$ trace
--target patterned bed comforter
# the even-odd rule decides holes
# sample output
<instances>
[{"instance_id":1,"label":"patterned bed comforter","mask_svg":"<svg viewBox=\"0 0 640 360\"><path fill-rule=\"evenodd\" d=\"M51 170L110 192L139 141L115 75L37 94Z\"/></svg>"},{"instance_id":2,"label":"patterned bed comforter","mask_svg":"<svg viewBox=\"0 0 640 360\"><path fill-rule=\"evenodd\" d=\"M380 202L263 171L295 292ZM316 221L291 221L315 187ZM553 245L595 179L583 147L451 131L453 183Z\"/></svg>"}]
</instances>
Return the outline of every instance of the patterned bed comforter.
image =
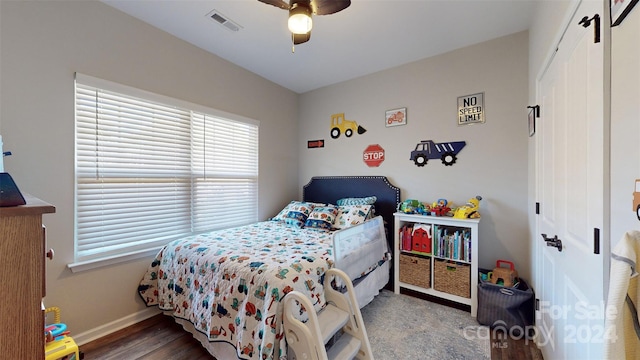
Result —
<instances>
[{"instance_id":1,"label":"patterned bed comforter","mask_svg":"<svg viewBox=\"0 0 640 360\"><path fill-rule=\"evenodd\" d=\"M193 236L171 242L159 252L141 281L138 292L148 306L157 305L162 310L171 312L174 317L187 320L212 341L224 341L236 346L238 358L277 359L287 357L282 317L284 295L294 289L306 294L314 301L315 311L321 310L325 303L321 278L325 271L333 266L330 232L299 228L279 222L266 221L250 225Z\"/></svg>"}]
</instances>

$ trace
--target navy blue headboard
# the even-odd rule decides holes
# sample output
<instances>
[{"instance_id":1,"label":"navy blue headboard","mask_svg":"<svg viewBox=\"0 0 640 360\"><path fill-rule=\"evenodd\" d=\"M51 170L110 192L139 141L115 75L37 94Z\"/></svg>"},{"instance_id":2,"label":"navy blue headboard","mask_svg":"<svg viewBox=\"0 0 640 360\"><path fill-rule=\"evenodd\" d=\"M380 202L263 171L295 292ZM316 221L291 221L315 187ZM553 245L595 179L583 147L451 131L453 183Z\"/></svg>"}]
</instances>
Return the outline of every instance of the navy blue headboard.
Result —
<instances>
[{"instance_id":1,"label":"navy blue headboard","mask_svg":"<svg viewBox=\"0 0 640 360\"><path fill-rule=\"evenodd\" d=\"M377 200L375 204L375 209L376 215L381 215L385 221L385 225L387 229L387 240L389 244L389 248L393 249L394 222L393 215L397 208L398 203L400 203L400 189L390 183L386 177L382 176L329 176L327 177L312 177L308 184L304 185L303 190L303 200L313 202L336 204L336 200L347 197L357 197L376 196Z\"/></svg>"}]
</instances>

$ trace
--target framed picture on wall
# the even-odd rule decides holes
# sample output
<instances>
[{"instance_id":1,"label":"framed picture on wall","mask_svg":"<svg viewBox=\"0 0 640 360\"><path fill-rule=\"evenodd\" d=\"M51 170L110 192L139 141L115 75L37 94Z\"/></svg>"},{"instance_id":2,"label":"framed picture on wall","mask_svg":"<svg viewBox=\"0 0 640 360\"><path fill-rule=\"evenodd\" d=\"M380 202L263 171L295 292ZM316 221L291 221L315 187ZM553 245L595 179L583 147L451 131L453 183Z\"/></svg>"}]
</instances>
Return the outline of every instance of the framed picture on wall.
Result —
<instances>
[{"instance_id":1,"label":"framed picture on wall","mask_svg":"<svg viewBox=\"0 0 640 360\"><path fill-rule=\"evenodd\" d=\"M611 22L612 26L616 26L622 23L624 19L632 9L638 2L640 0L610 0L611 18Z\"/></svg>"},{"instance_id":2,"label":"framed picture on wall","mask_svg":"<svg viewBox=\"0 0 640 360\"><path fill-rule=\"evenodd\" d=\"M385 114L385 126L388 127L402 125L407 125L407 108L399 108L397 109L387 110Z\"/></svg>"}]
</instances>

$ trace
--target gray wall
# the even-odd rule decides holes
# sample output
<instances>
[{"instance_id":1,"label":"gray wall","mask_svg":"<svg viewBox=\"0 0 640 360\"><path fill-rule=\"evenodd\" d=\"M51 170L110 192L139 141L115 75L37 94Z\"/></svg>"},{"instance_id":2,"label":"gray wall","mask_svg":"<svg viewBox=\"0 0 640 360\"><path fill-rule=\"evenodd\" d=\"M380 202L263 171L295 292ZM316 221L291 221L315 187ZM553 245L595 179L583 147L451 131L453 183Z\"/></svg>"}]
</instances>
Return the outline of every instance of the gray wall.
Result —
<instances>
[{"instance_id":1,"label":"gray wall","mask_svg":"<svg viewBox=\"0 0 640 360\"><path fill-rule=\"evenodd\" d=\"M144 308L136 293L137 285L151 258L74 274L65 267L73 260L74 216L74 71L255 119L260 121L260 190L259 217L263 219L276 213L289 200L297 196L297 107L298 95L99 2L61 1L0 1L1 80L0 117L5 150L11 150L14 155L6 159L5 168L14 178L22 191L38 197L56 206L57 213L44 217L48 235L48 245L56 250L56 259L47 262L47 293L45 305L61 307L64 320L76 335L135 313Z\"/></svg>"},{"instance_id":2,"label":"gray wall","mask_svg":"<svg viewBox=\"0 0 640 360\"><path fill-rule=\"evenodd\" d=\"M446 198L456 204L462 204L475 195L482 195L481 210L482 219L479 226L479 266L493 268L497 259L513 260L522 276L529 278L529 261L527 217L527 114L528 32L522 32L306 93L300 96L298 146L300 156L299 173L300 185L305 184L312 176L333 175L385 175L402 190L402 198L432 202L439 198ZM465 140L468 144L459 154L457 163L449 167L434 159L420 169L409 160L410 153L420 141L429 139L440 142ZM457 97L484 91L487 123L461 126L457 125ZM329 132L331 114L344 112L347 119L356 121L368 131L363 134L331 139ZM369 168L362 160L364 149L371 144L380 144L385 150L385 161L378 167ZM384 122L385 110L406 107L408 114L407 125L386 128ZM307 140L326 139L325 148L307 150Z\"/></svg>"}]
</instances>

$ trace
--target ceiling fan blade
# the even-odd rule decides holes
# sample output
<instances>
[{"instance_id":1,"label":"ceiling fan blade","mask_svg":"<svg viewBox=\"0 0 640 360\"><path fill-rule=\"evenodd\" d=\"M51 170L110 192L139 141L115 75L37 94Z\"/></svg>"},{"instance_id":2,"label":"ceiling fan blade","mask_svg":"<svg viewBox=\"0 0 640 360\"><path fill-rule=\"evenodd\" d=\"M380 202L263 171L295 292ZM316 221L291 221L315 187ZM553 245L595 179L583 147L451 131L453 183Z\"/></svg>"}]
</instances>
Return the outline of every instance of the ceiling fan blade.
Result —
<instances>
[{"instance_id":1,"label":"ceiling fan blade","mask_svg":"<svg viewBox=\"0 0 640 360\"><path fill-rule=\"evenodd\" d=\"M350 0L311 0L311 5L313 12L318 15L326 15L336 13L345 9L350 6L351 2Z\"/></svg>"},{"instance_id":2,"label":"ceiling fan blade","mask_svg":"<svg viewBox=\"0 0 640 360\"><path fill-rule=\"evenodd\" d=\"M296 45L304 43L310 40L311 31L307 32L309 33L301 34L292 34L293 40L293 44Z\"/></svg>"},{"instance_id":3,"label":"ceiling fan blade","mask_svg":"<svg viewBox=\"0 0 640 360\"><path fill-rule=\"evenodd\" d=\"M266 4L272 5L282 9L288 10L289 8L289 3L285 1L281 0L257 0Z\"/></svg>"}]
</instances>

